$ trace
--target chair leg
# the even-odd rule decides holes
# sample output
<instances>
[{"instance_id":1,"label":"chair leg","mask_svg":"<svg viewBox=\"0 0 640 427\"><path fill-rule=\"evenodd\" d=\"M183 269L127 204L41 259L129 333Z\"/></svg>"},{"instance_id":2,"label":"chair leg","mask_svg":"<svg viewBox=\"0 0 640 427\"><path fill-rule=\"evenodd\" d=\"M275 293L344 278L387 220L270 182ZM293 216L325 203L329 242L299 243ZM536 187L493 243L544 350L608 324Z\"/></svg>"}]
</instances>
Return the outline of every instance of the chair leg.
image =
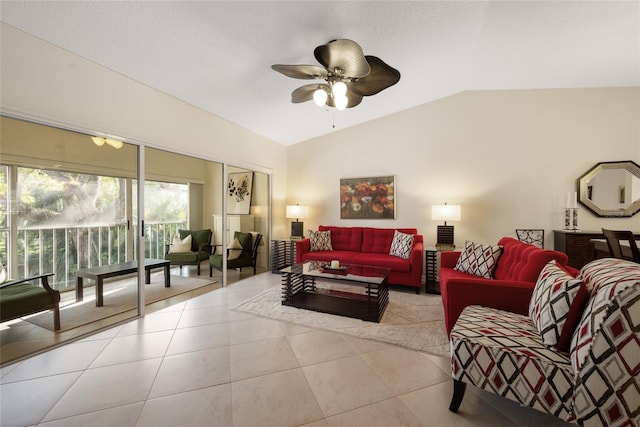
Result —
<instances>
[{"instance_id":1,"label":"chair leg","mask_svg":"<svg viewBox=\"0 0 640 427\"><path fill-rule=\"evenodd\" d=\"M449 408L451 412L457 413L457 412L462 401L465 393L466 385L467 384L453 378L453 382L454 388L453 393Z\"/></svg>"},{"instance_id":2,"label":"chair leg","mask_svg":"<svg viewBox=\"0 0 640 427\"><path fill-rule=\"evenodd\" d=\"M212 277L212 274L213 268L211 264L209 266L209 276Z\"/></svg>"},{"instance_id":3,"label":"chair leg","mask_svg":"<svg viewBox=\"0 0 640 427\"><path fill-rule=\"evenodd\" d=\"M61 326L60 321L60 315L59 306L57 303L54 309L54 330L56 331L60 330Z\"/></svg>"}]
</instances>

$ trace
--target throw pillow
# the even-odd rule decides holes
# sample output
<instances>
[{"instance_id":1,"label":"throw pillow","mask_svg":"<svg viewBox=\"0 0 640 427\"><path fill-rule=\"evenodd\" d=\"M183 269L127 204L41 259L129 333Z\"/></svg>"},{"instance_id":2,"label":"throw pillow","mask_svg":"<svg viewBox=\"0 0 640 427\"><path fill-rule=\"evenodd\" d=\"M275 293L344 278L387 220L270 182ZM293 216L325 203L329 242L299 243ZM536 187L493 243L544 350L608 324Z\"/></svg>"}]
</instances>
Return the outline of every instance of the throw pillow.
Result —
<instances>
[{"instance_id":1,"label":"throw pillow","mask_svg":"<svg viewBox=\"0 0 640 427\"><path fill-rule=\"evenodd\" d=\"M8 276L6 271L2 263L0 263L0 284L4 283L4 282L8 281Z\"/></svg>"},{"instance_id":2,"label":"throw pillow","mask_svg":"<svg viewBox=\"0 0 640 427\"><path fill-rule=\"evenodd\" d=\"M191 247L192 239L191 235L186 236L184 239L180 239L180 235L175 235L172 243L170 247L169 253L182 253L191 252Z\"/></svg>"},{"instance_id":3,"label":"throw pillow","mask_svg":"<svg viewBox=\"0 0 640 427\"><path fill-rule=\"evenodd\" d=\"M412 234L408 234L400 232L397 230L395 230L394 237L391 246L389 254L393 256L399 257L405 259L409 259L413 245L415 236Z\"/></svg>"},{"instance_id":4,"label":"throw pillow","mask_svg":"<svg viewBox=\"0 0 640 427\"><path fill-rule=\"evenodd\" d=\"M472 242L466 240L465 246L453 270L455 270L489 279L491 279L499 258L502 252L502 246L498 245L485 245Z\"/></svg>"},{"instance_id":5,"label":"throw pillow","mask_svg":"<svg viewBox=\"0 0 640 427\"><path fill-rule=\"evenodd\" d=\"M233 260L239 258L242 253L243 249L242 245L238 239L234 239L234 241L227 247L228 251L228 254L227 259L229 260Z\"/></svg>"},{"instance_id":6,"label":"throw pillow","mask_svg":"<svg viewBox=\"0 0 640 427\"><path fill-rule=\"evenodd\" d=\"M584 283L578 278L573 277L558 265L555 260L551 260L541 271L535 286L529 306L529 316L536 327L545 345L556 348L561 351L567 352L569 348L571 337L579 321L585 305L589 297L589 291Z\"/></svg>"},{"instance_id":7,"label":"throw pillow","mask_svg":"<svg viewBox=\"0 0 640 427\"><path fill-rule=\"evenodd\" d=\"M331 243L331 230L325 231L310 231L310 251L329 251L333 250Z\"/></svg>"}]
</instances>

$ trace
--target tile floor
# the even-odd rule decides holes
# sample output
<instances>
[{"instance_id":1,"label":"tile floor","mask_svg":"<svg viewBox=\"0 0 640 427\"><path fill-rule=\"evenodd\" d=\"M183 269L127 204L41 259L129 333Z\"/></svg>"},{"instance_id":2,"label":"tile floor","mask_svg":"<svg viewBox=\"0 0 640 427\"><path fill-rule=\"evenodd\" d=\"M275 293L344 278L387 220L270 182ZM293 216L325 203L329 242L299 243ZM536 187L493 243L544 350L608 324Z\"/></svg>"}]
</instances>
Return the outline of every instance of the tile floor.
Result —
<instances>
[{"instance_id":1,"label":"tile floor","mask_svg":"<svg viewBox=\"0 0 640 427\"><path fill-rule=\"evenodd\" d=\"M567 423L469 386L459 413L454 415L447 410L452 389L447 359L398 347L236 312L231 309L244 300L281 282L279 276L267 272L156 311L148 315L0 369L0 423L3 427L20 426L383 426L561 426Z\"/></svg>"}]
</instances>

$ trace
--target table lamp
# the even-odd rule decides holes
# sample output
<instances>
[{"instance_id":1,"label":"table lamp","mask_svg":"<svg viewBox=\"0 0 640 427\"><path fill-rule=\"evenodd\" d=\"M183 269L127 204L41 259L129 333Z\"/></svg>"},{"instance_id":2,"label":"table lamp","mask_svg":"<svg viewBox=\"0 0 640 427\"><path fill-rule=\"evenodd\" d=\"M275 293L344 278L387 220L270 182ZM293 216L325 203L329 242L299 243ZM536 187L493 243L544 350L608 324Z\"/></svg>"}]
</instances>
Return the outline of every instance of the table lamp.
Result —
<instances>
[{"instance_id":1,"label":"table lamp","mask_svg":"<svg viewBox=\"0 0 640 427\"><path fill-rule=\"evenodd\" d=\"M303 230L304 226L302 221L299 221L300 217L304 219L307 215L307 207L302 206L298 205L286 205L286 218L295 218L295 221L291 221L291 239L301 239L305 236Z\"/></svg>"},{"instance_id":2,"label":"table lamp","mask_svg":"<svg viewBox=\"0 0 640 427\"><path fill-rule=\"evenodd\" d=\"M461 205L449 205L445 203L444 205L432 205L432 220L437 221L444 221L444 225L437 225L437 237L436 248L444 246L455 248L454 239L454 227L451 225L447 225L447 221L461 221Z\"/></svg>"}]
</instances>

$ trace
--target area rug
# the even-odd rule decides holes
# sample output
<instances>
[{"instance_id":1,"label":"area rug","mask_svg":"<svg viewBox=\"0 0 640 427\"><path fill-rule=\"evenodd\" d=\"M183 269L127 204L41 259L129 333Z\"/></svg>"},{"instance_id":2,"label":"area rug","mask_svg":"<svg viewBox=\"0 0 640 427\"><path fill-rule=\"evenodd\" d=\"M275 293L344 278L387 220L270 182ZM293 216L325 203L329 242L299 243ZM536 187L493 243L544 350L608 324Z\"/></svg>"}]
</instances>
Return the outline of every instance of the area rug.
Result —
<instances>
[{"instance_id":1,"label":"area rug","mask_svg":"<svg viewBox=\"0 0 640 427\"><path fill-rule=\"evenodd\" d=\"M63 301L60 306L61 326L60 332L68 330L137 308L137 278L130 278L104 284L104 304L101 308L95 306L94 290L93 286L85 286L85 295L82 302L75 302L75 297L70 301ZM176 296L217 282L216 280L178 276L171 276L171 285L168 289L164 287L164 274L152 275L152 279L150 284L145 285L145 305ZM53 331L53 312L46 311L36 315L22 318L26 321Z\"/></svg>"},{"instance_id":2,"label":"area rug","mask_svg":"<svg viewBox=\"0 0 640 427\"><path fill-rule=\"evenodd\" d=\"M444 356L449 356L449 343L445 332L442 302L440 295L417 294L410 291L406 292L393 290L389 290L389 303L380 323L370 322L282 305L282 288L277 286L247 300L231 309L264 317L285 321L295 324L337 332L356 337L388 343L423 352Z\"/></svg>"}]
</instances>

